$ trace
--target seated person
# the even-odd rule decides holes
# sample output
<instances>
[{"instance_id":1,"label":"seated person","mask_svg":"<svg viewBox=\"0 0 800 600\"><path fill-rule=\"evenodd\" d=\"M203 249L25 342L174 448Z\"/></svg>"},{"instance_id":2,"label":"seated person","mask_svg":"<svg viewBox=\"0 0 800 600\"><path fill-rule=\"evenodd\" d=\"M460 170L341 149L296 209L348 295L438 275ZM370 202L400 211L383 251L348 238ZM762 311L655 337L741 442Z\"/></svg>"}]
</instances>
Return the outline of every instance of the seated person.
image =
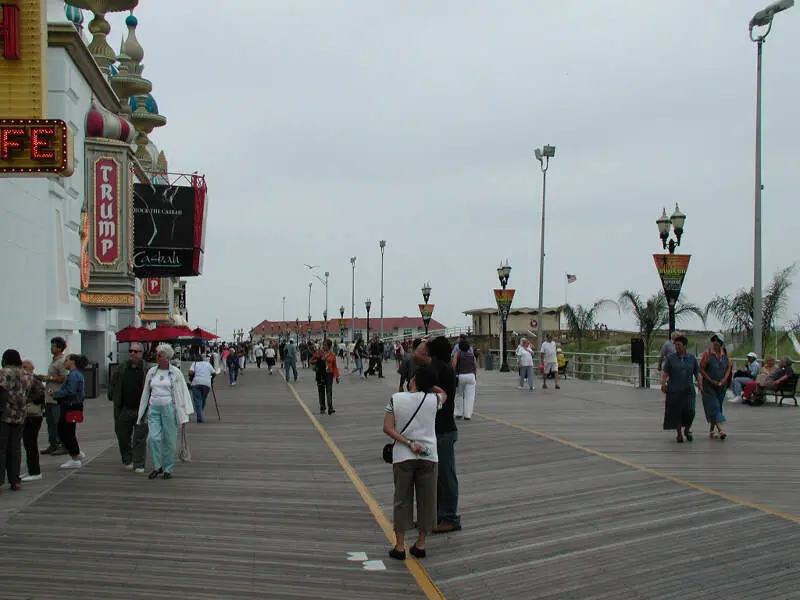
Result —
<instances>
[{"instance_id":1,"label":"seated person","mask_svg":"<svg viewBox=\"0 0 800 600\"><path fill-rule=\"evenodd\" d=\"M753 405L763 404L763 394L764 390L772 390L776 389L790 377L794 374L792 367L792 359L789 357L784 357L779 364L778 368L774 369L770 375L764 378L760 372L757 377L752 390L751 388L751 395L745 398L743 394L743 402L749 404L755 404Z\"/></svg>"},{"instance_id":2,"label":"seated person","mask_svg":"<svg viewBox=\"0 0 800 600\"><path fill-rule=\"evenodd\" d=\"M757 356L753 351L747 354L747 364L744 369L738 370L734 373L733 380L733 390L734 394L741 399L744 385L751 381L754 381L760 370L760 365L757 360Z\"/></svg>"}]
</instances>

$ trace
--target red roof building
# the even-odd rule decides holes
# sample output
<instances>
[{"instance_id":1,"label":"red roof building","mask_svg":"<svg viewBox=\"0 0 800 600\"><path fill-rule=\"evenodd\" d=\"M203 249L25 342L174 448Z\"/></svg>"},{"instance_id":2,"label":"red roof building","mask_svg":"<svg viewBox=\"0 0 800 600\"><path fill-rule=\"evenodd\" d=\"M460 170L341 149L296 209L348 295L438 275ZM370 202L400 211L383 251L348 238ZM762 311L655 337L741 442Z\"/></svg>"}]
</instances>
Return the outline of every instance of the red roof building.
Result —
<instances>
[{"instance_id":1,"label":"red roof building","mask_svg":"<svg viewBox=\"0 0 800 600\"><path fill-rule=\"evenodd\" d=\"M384 317L383 322L384 336L411 338L424 333L424 325L421 317ZM251 330L251 339L276 337L297 331L298 321L274 321L264 320ZM355 318L355 337L366 337L367 318ZM332 337L340 336L339 319L328 319L327 332ZM323 333L323 321L318 321L311 320L311 337L321 337ZM380 318L370 317L369 322L370 337L380 332ZM344 318L345 324L344 337L349 340L353 321L349 318ZM445 325L431 318L429 325L429 331L445 329ZM300 335L307 335L308 320L299 320Z\"/></svg>"}]
</instances>

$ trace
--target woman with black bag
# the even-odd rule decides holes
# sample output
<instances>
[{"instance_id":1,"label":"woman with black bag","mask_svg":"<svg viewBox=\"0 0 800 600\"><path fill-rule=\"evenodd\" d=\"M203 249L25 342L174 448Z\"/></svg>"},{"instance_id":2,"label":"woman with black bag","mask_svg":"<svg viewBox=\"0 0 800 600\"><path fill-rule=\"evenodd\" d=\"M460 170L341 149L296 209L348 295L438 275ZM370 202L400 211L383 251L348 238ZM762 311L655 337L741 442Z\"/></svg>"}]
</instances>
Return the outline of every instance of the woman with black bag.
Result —
<instances>
[{"instance_id":1,"label":"woman with black bag","mask_svg":"<svg viewBox=\"0 0 800 600\"><path fill-rule=\"evenodd\" d=\"M395 393L386 408L383 431L394 440L392 456L394 483L394 527L396 543L389 553L390 557L400 560L406 559L405 542L405 531L413 528L414 499L415 495L418 521L418 538L409 552L418 559L426 556L425 543L426 537L437 524L437 509L436 505L438 456L435 424L437 412L446 399L446 395L436 385L436 369L429 364L417 368L411 387L412 391ZM395 430L398 424L404 425L400 431Z\"/></svg>"},{"instance_id":2,"label":"woman with black bag","mask_svg":"<svg viewBox=\"0 0 800 600\"><path fill-rule=\"evenodd\" d=\"M76 432L77 423L83 422L83 413L85 394L85 381L82 371L88 364L88 360L84 355L70 354L65 358L64 365L68 372L66 379L59 390L51 394L59 402L60 416L58 424L58 436L71 458L59 467L63 469L82 468L86 455L80 449Z\"/></svg>"}]
</instances>

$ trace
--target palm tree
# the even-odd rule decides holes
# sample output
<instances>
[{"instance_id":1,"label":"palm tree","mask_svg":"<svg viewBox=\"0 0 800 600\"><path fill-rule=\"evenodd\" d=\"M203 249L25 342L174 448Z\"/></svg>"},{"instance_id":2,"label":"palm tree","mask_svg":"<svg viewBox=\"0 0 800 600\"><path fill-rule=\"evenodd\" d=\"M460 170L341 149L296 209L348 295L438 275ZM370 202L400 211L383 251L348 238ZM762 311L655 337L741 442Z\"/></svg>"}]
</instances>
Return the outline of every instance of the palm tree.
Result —
<instances>
[{"instance_id":1,"label":"palm tree","mask_svg":"<svg viewBox=\"0 0 800 600\"><path fill-rule=\"evenodd\" d=\"M573 306L568 303L559 308L564 315L566 322L569 335L577 344L578 356L578 367L575 373L580 373L581 358L580 353L582 349L584 339L592 334L596 322L596 318L599 312L606 307L617 306L614 301L606 299L600 299L588 307L578 304Z\"/></svg>"},{"instance_id":2,"label":"palm tree","mask_svg":"<svg viewBox=\"0 0 800 600\"><path fill-rule=\"evenodd\" d=\"M732 295L728 296L715 296L707 305L705 310L706 316L711 315L720 320L724 326L735 334L742 335L746 338L752 340L754 315L754 296L752 287L748 289L742 288ZM767 347L767 341L770 334L775 332L775 325L778 318L785 309L789 299L788 294L792 284L792 280L797 268L797 262L789 266L778 270L768 286L763 298L762 337L762 348Z\"/></svg>"},{"instance_id":3,"label":"palm tree","mask_svg":"<svg viewBox=\"0 0 800 600\"><path fill-rule=\"evenodd\" d=\"M669 311L668 302L662 289L643 302L638 292L630 290L624 290L620 295L618 302L622 309L632 314L638 325L640 334L644 340L645 352L645 371L646 375L645 386L649 385L649 374L647 358L651 351L652 343L656 332L669 324ZM683 301L679 298L675 308L675 318L677 323L681 318L691 314L698 317L705 324L705 314L701 308L693 304Z\"/></svg>"}]
</instances>

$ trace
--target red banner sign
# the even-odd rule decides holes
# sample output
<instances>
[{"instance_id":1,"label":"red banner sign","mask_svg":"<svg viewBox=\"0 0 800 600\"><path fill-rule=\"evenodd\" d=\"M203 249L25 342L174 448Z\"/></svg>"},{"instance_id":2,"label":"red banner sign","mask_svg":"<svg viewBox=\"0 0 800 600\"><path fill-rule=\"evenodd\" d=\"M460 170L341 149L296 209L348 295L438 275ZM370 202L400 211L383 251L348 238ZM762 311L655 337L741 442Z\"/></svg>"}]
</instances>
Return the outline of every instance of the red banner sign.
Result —
<instances>
[{"instance_id":1,"label":"red banner sign","mask_svg":"<svg viewBox=\"0 0 800 600\"><path fill-rule=\"evenodd\" d=\"M94 164L94 179L93 214L95 219L94 228L94 255L98 264L107 265L115 265L120 258L121 253L120 248L121 239L120 226L120 165L112 158L98 158Z\"/></svg>"},{"instance_id":2,"label":"red banner sign","mask_svg":"<svg viewBox=\"0 0 800 600\"><path fill-rule=\"evenodd\" d=\"M147 293L152 296L157 296L161 294L162 290L162 283L160 278L146 278Z\"/></svg>"},{"instance_id":3,"label":"red banner sign","mask_svg":"<svg viewBox=\"0 0 800 600\"><path fill-rule=\"evenodd\" d=\"M507 319L513 299L515 293L515 289L495 289L494 292L498 309L504 319Z\"/></svg>"},{"instance_id":4,"label":"red banner sign","mask_svg":"<svg viewBox=\"0 0 800 600\"><path fill-rule=\"evenodd\" d=\"M419 304L419 310L422 318L429 321L431 319L435 304Z\"/></svg>"}]
</instances>

